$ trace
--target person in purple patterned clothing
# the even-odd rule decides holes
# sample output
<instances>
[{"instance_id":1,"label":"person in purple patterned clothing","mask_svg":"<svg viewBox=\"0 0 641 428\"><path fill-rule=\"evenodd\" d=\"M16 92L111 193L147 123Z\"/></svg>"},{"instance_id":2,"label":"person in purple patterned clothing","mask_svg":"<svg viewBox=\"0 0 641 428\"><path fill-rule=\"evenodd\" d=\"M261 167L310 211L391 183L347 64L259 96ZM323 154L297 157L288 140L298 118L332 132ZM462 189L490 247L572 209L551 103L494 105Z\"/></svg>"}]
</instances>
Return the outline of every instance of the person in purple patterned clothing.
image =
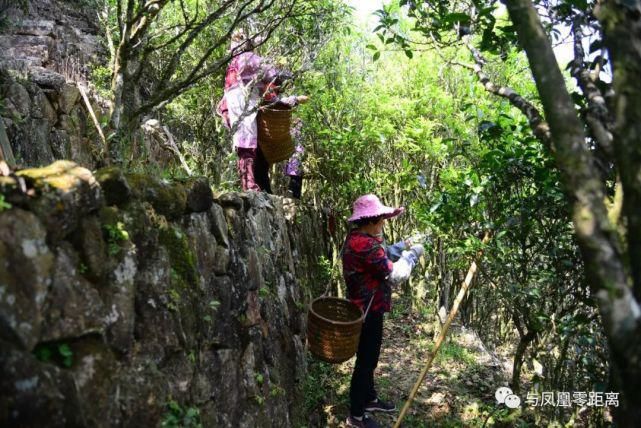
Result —
<instances>
[{"instance_id":1,"label":"person in purple patterned clothing","mask_svg":"<svg viewBox=\"0 0 641 428\"><path fill-rule=\"evenodd\" d=\"M235 54L240 51L231 61L226 72L223 98L216 107L216 113L222 117L224 126L233 131L233 145L238 155L237 168L243 191L264 191L271 194L269 174L269 165L258 143L257 109L260 103L281 103L293 107L308 100L308 96L298 96L280 97L279 87L284 79L291 78L290 74L274 67L266 60L252 51L258 42L255 38L249 39L242 30L236 30L232 36L230 51Z\"/></svg>"},{"instance_id":2,"label":"person in purple patterned clothing","mask_svg":"<svg viewBox=\"0 0 641 428\"><path fill-rule=\"evenodd\" d=\"M288 188L294 198L299 199L301 198L302 188L303 174L302 159L304 155L304 148L300 142L303 122L302 124L302 119L298 118L294 120L291 132L292 138L296 143L295 151L294 153L284 167L284 174L290 178L289 186Z\"/></svg>"},{"instance_id":3,"label":"person in purple patterned clothing","mask_svg":"<svg viewBox=\"0 0 641 428\"><path fill-rule=\"evenodd\" d=\"M271 189L268 174L269 165L257 143L258 132L256 119L257 109L266 85L275 80L279 72L265 60L253 51L256 40L248 39L242 30L237 30L232 36L231 53L242 52L233 58L228 67L225 78L224 98L217 108L218 114L222 116L227 126L234 131L232 139L234 147L238 155L237 167L243 191L264 191L271 194Z\"/></svg>"}]
</instances>

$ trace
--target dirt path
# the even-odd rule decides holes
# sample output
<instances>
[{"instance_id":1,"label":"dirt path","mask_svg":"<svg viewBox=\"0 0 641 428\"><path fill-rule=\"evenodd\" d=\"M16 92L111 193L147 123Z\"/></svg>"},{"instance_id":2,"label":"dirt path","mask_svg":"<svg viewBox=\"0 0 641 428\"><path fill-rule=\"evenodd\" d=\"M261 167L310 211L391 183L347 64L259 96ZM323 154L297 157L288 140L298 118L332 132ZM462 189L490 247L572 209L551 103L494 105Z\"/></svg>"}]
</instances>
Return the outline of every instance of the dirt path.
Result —
<instances>
[{"instance_id":1,"label":"dirt path","mask_svg":"<svg viewBox=\"0 0 641 428\"><path fill-rule=\"evenodd\" d=\"M461 326L453 325L449 337L442 347L434 364L427 376L403 424L404 427L425 427L429 426L448 427L481 427L489 415L495 408L494 392L499 387L507 384L509 369L507 359L503 359L487 351L475 333ZM410 315L401 303L385 320L383 349L376 375L377 388L380 396L396 403L399 410L404 403L425 362L427 355L433 344L431 326L427 320L415 315ZM326 383L335 393L323 408L329 427L344 427L344 421L348 412L349 382L354 359L332 368L333 378ZM375 414L376 419L383 427L392 427L399 412L392 415Z\"/></svg>"}]
</instances>

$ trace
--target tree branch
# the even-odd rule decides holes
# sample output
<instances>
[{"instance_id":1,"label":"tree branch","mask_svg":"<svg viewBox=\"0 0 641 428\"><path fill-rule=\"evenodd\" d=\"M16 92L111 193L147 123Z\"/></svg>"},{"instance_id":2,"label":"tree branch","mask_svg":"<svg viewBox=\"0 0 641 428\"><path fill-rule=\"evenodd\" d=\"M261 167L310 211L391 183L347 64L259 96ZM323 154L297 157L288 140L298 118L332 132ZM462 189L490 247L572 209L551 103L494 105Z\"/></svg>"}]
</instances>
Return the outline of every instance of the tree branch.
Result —
<instances>
[{"instance_id":1,"label":"tree branch","mask_svg":"<svg viewBox=\"0 0 641 428\"><path fill-rule=\"evenodd\" d=\"M490 79L488 75L484 73L483 68L486 62L478 50L466 39L465 44L474 58L475 64L467 64L455 61L451 63L470 69L475 72L480 82L487 91L502 98L506 98L512 105L520 110L525 115L534 134L545 146L551 147L551 138L549 126L536 107L519 94L509 87L495 85Z\"/></svg>"},{"instance_id":2,"label":"tree branch","mask_svg":"<svg viewBox=\"0 0 641 428\"><path fill-rule=\"evenodd\" d=\"M612 110L617 112L614 143L616 150L617 165L621 180L624 198L623 211L627 220L627 235L629 257L635 296L641 300L641 137L641 86L638 79L641 74L641 21L638 14L641 9L641 0L636 0L629 3L620 3L610 0L605 0L597 6L596 14L604 29L605 43L608 48L614 72L614 80L615 106Z\"/></svg>"},{"instance_id":3,"label":"tree branch","mask_svg":"<svg viewBox=\"0 0 641 428\"><path fill-rule=\"evenodd\" d=\"M253 9L252 11L242 15L237 14L237 18L226 34L220 37L218 41L205 52L189 74L183 79L169 86L167 81L165 89L159 92L153 97L139 108L134 114L135 117L139 117L155 109L160 108L187 90L194 84L204 78L218 71L234 57L242 53L244 51L231 52L207 67L202 67L209 57L228 40L236 25L255 13L261 12L261 10ZM272 21L266 29L261 30L258 34L268 31L261 42L256 45L256 49L267 42L275 30L287 19L291 17L291 12L296 4L294 0L285 13L279 19Z\"/></svg>"},{"instance_id":4,"label":"tree branch","mask_svg":"<svg viewBox=\"0 0 641 428\"><path fill-rule=\"evenodd\" d=\"M172 56L163 74L160 79L158 86L163 87L168 82L175 72L180 60L185 52L192 44L198 35L225 12L234 1L230 0L222 4L218 9L211 13L194 28L192 29ZM247 7L251 2L250 0L242 5L239 13ZM235 21L231 27L234 28L236 26L238 21ZM232 35L229 31L227 34ZM220 38L225 40L225 37Z\"/></svg>"},{"instance_id":5,"label":"tree branch","mask_svg":"<svg viewBox=\"0 0 641 428\"><path fill-rule=\"evenodd\" d=\"M583 39L583 32L581 26L584 18L580 16L573 22L574 48L574 59L571 64L571 75L576 79L579 86L587 99L588 109L586 115L586 120L594 138L605 153L609 160L614 159L614 154L612 145L613 137L611 132L612 122L603 96L591 77L589 71L585 69L584 59L585 55L582 43Z\"/></svg>"}]
</instances>

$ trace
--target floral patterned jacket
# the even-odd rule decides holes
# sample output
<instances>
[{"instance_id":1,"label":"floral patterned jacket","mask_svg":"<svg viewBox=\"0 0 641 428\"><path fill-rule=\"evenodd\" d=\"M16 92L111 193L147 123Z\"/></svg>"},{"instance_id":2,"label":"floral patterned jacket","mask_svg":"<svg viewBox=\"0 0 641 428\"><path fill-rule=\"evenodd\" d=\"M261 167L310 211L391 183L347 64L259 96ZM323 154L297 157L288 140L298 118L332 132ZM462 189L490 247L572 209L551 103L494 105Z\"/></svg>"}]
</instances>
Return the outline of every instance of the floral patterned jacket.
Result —
<instances>
[{"instance_id":1,"label":"floral patterned jacket","mask_svg":"<svg viewBox=\"0 0 641 428\"><path fill-rule=\"evenodd\" d=\"M404 241L385 248L384 239L353 230L347 236L342 252L343 274L347 287L347 298L365 311L370 300L374 296L370 310L378 313L389 312L391 308L391 284L386 280L393 270L393 262L397 260L405 246Z\"/></svg>"}]
</instances>

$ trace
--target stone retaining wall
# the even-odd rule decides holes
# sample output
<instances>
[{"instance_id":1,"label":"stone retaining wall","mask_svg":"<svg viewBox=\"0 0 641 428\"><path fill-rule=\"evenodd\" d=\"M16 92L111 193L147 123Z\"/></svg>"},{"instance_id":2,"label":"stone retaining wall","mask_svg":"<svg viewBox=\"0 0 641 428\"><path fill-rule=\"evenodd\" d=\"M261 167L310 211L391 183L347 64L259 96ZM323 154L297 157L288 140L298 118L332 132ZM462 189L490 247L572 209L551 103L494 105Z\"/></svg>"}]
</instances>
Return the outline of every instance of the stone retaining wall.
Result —
<instances>
[{"instance_id":1,"label":"stone retaining wall","mask_svg":"<svg viewBox=\"0 0 641 428\"><path fill-rule=\"evenodd\" d=\"M40 166L49 164L55 159L70 159L93 168L100 158L101 142L82 99L76 82L86 82L90 74L89 63L98 63L97 59L104 53L100 42L96 7L90 7L89 0L58 1L54 0L32 0L25 3L26 7L20 7L20 2L14 2L15 6L5 10L6 16L0 29L0 121L3 126L8 140L18 164L26 166ZM99 117L105 108L92 98L92 108Z\"/></svg>"},{"instance_id":2,"label":"stone retaining wall","mask_svg":"<svg viewBox=\"0 0 641 428\"><path fill-rule=\"evenodd\" d=\"M178 426L233 426L288 427L300 420L301 384L305 376L305 310L319 277L318 258L327 252L322 218L313 211L287 209L287 200L258 193L230 193L214 197L206 180L201 178L172 183L142 175L125 175L115 168L98 170L95 174L68 161L59 161L45 168L24 170L0 179L0 192L5 202L0 211L0 426L154 426L179 419Z\"/></svg>"}]
</instances>

